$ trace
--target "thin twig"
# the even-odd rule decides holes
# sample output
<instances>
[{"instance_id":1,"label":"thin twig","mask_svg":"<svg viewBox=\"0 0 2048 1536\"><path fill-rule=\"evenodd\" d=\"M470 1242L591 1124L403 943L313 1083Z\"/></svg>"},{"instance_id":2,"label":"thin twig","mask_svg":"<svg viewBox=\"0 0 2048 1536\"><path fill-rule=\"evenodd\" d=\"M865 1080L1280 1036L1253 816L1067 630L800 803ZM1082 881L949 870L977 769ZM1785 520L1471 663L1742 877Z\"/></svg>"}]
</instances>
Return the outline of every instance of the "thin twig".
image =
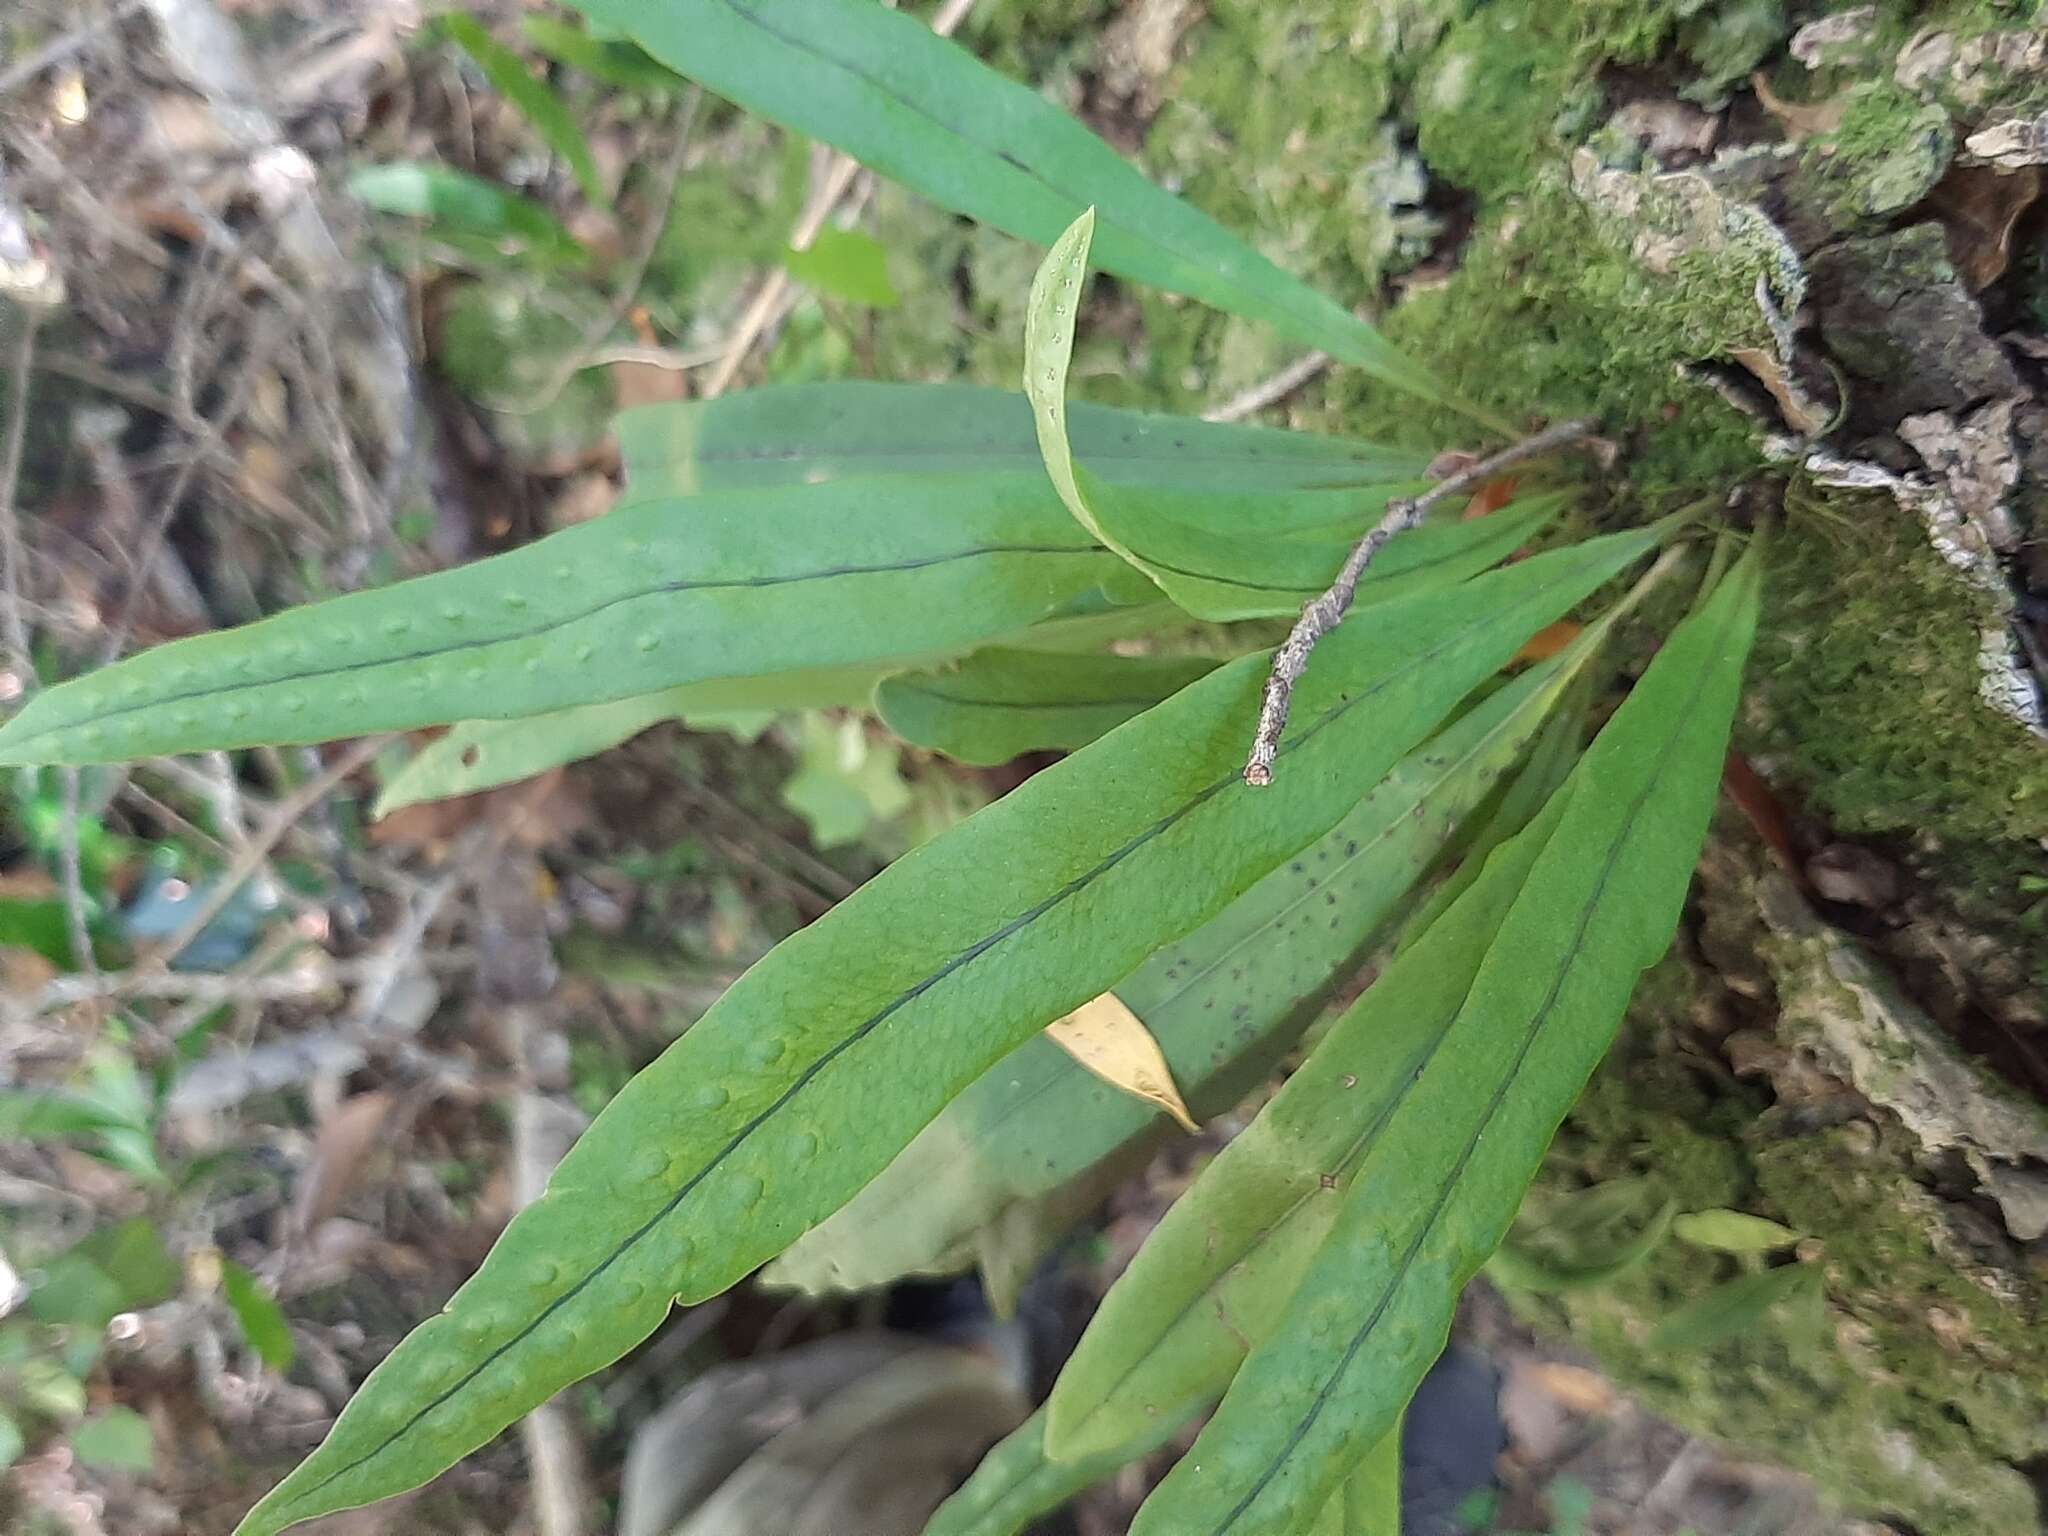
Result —
<instances>
[{"instance_id":1,"label":"thin twig","mask_svg":"<svg viewBox=\"0 0 2048 1536\"><path fill-rule=\"evenodd\" d=\"M731 385L755 345L781 315L793 283L786 268L778 267L768 275L728 340L726 353L702 390L702 398L711 399L723 394ZM805 208L791 234L789 245L795 251L807 250L862 171L858 161L838 153L830 161L821 187ZM939 37L950 37L973 8L974 0L945 0L933 17L930 30Z\"/></svg>"},{"instance_id":2,"label":"thin twig","mask_svg":"<svg viewBox=\"0 0 2048 1536\"><path fill-rule=\"evenodd\" d=\"M1291 706L1292 692L1317 644L1345 618L1361 579L1381 548L1400 533L1415 527L1435 504L1471 490L1510 466L1582 440L1594 431L1598 423L1582 419L1558 424L1473 464L1442 481L1420 496L1392 501L1380 522L1357 543L1331 587L1309 602L1284 643L1276 651L1264 694L1254 741L1242 776L1254 788L1269 785Z\"/></svg>"},{"instance_id":3,"label":"thin twig","mask_svg":"<svg viewBox=\"0 0 2048 1536\"><path fill-rule=\"evenodd\" d=\"M100 36L141 8L142 0L123 0L112 11L44 44L0 71L0 96L5 96L51 67L92 44Z\"/></svg>"},{"instance_id":4,"label":"thin twig","mask_svg":"<svg viewBox=\"0 0 2048 1536\"><path fill-rule=\"evenodd\" d=\"M833 903L853 895L857 885L845 875L746 811L732 800L705 784L686 783L678 786L683 796L709 806L737 826L765 840L778 852L790 869L809 882Z\"/></svg>"},{"instance_id":5,"label":"thin twig","mask_svg":"<svg viewBox=\"0 0 2048 1536\"><path fill-rule=\"evenodd\" d=\"M24 693L35 686L36 677L22 605L24 551L18 495L23 460L36 335L43 320L43 307L18 305L23 322L9 373L9 411L4 440L0 445L0 585L0 598L5 605L0 617L12 667Z\"/></svg>"},{"instance_id":6,"label":"thin twig","mask_svg":"<svg viewBox=\"0 0 2048 1536\"><path fill-rule=\"evenodd\" d=\"M555 403L576 373L605 361L598 351L636 303L647 274L671 221L677 187L691 148L701 101L701 89L692 85L675 117L671 148L655 174L652 209L629 256L628 265L604 314L586 329L575 346L535 392L524 401L493 407L511 414L522 415L540 412Z\"/></svg>"},{"instance_id":7,"label":"thin twig","mask_svg":"<svg viewBox=\"0 0 2048 1536\"><path fill-rule=\"evenodd\" d=\"M1332 360L1328 354L1319 351L1309 353L1271 376L1241 391L1223 404L1204 414L1203 420L1215 423L1233 423L1241 421L1290 395L1328 368Z\"/></svg>"},{"instance_id":8,"label":"thin twig","mask_svg":"<svg viewBox=\"0 0 2048 1536\"><path fill-rule=\"evenodd\" d=\"M79 817L80 773L76 766L66 766L61 771L62 795L62 817L60 861L69 944L76 969L88 976L97 976L98 969L89 931L86 895L83 886Z\"/></svg>"},{"instance_id":9,"label":"thin twig","mask_svg":"<svg viewBox=\"0 0 2048 1536\"><path fill-rule=\"evenodd\" d=\"M189 914L180 928L156 950L154 958L165 965L192 943L227 905L241 885L265 863L275 846L312 807L373 758L385 746L386 737L363 738L315 777L278 802L261 826L237 852L233 861Z\"/></svg>"}]
</instances>

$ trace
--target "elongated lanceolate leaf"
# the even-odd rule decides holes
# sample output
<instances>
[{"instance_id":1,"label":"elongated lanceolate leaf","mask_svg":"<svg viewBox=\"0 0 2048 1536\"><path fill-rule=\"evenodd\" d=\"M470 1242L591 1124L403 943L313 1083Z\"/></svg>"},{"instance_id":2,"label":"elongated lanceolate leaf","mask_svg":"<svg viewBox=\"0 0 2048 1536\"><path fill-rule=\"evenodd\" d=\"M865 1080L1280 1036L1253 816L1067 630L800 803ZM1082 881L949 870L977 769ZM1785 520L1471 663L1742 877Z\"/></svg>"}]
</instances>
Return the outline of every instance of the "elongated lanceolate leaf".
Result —
<instances>
[{"instance_id":1,"label":"elongated lanceolate leaf","mask_svg":"<svg viewBox=\"0 0 2048 1536\"><path fill-rule=\"evenodd\" d=\"M705 400L647 405L622 412L616 424L631 498L896 475L1018 474L1043 485L1041 457L1029 403L1017 392L967 385L838 381L764 387ZM1428 456L1360 441L1076 403L1068 411L1074 451L1108 482L1168 490L1259 492L1268 500L1256 527L1279 533L1328 525L1335 505L1362 489L1423 483Z\"/></svg>"},{"instance_id":2,"label":"elongated lanceolate leaf","mask_svg":"<svg viewBox=\"0 0 2048 1536\"><path fill-rule=\"evenodd\" d=\"M1034 90L996 73L910 15L864 0L574 0L577 10L624 33L661 62L749 110L832 146L948 209L1029 240L1048 245L1089 205L1104 209L1099 261L1110 272L1256 319L1412 393L1453 403L1433 373L1394 350L1372 327L1285 273L1189 204L1155 186L1093 134Z\"/></svg>"},{"instance_id":3,"label":"elongated lanceolate leaf","mask_svg":"<svg viewBox=\"0 0 2048 1536\"><path fill-rule=\"evenodd\" d=\"M1070 750L1084 745L1215 668L1215 660L1202 658L1122 657L994 648L977 652L956 666L937 671L899 673L884 680L875 692L875 708L889 727L904 739L970 763L997 764L1032 750Z\"/></svg>"},{"instance_id":4,"label":"elongated lanceolate leaf","mask_svg":"<svg viewBox=\"0 0 2048 1536\"><path fill-rule=\"evenodd\" d=\"M693 682L880 661L916 664L1018 631L1129 573L1035 491L984 493L975 482L930 479L851 504L795 486L634 505L488 561L295 610L236 630L175 642L41 694L0 733L0 763L101 761L260 743L304 742L481 717L509 718L625 698Z\"/></svg>"},{"instance_id":5,"label":"elongated lanceolate leaf","mask_svg":"<svg viewBox=\"0 0 2048 1536\"><path fill-rule=\"evenodd\" d=\"M1341 1480L1357 1447L1386 1433L1444 1339L1459 1291L1504 1234L1552 1136L1607 1046L1637 978L1668 946L1708 822L1757 613L1760 561L1753 550L1669 640L1567 782L1560 822L1499 929L1443 1043L1407 1085L1361 1167L1336 1223L1275 1331L1253 1350L1191 1453L1157 1488L1133 1525L1134 1536L1289 1530L1317 1511Z\"/></svg>"},{"instance_id":6,"label":"elongated lanceolate leaf","mask_svg":"<svg viewBox=\"0 0 2048 1536\"><path fill-rule=\"evenodd\" d=\"M1269 1071L1462 821L1480 804L1540 727L1555 690L1555 667L1494 694L1415 748L1321 839L1276 869L1210 923L1151 957L1116 989L1159 1039L1198 1116L1218 1114ZM769 1267L766 1280L811 1292L867 1289L908 1275L960 1269L977 1260L1000 1310L1048 1247L1161 1139L1156 1117L1099 1084L1043 1039L1034 1038L1012 1052L963 1093L874 1181Z\"/></svg>"},{"instance_id":7,"label":"elongated lanceolate leaf","mask_svg":"<svg viewBox=\"0 0 2048 1536\"><path fill-rule=\"evenodd\" d=\"M1198 617L1220 621L1292 614L1331 583L1369 520L1363 515L1333 536L1276 539L1260 534L1257 493L1178 491L1166 495L1143 485L1120 485L1101 478L1076 452L1068 427L1067 387L1074 332L1097 216L1089 209L1058 239L1036 275L1028 307L1024 378L1046 470L1063 503L1091 533L1150 577L1173 602ZM1542 499L1469 524L1449 521L1437 536L1479 540L1462 546L1465 565L1410 574L1405 580L1457 579L1502 559L1558 509L1556 499ZM1403 578L1391 568L1376 572L1381 596L1398 591ZM1404 562L1419 553L1412 536L1396 543ZM1371 509L1375 519L1386 503L1383 497Z\"/></svg>"},{"instance_id":8,"label":"elongated lanceolate leaf","mask_svg":"<svg viewBox=\"0 0 2048 1536\"><path fill-rule=\"evenodd\" d=\"M1400 1536L1401 1519L1402 1438L1399 1424L1375 1444L1326 1503L1307 1536Z\"/></svg>"},{"instance_id":9,"label":"elongated lanceolate leaf","mask_svg":"<svg viewBox=\"0 0 2048 1536\"><path fill-rule=\"evenodd\" d=\"M523 17L520 25L529 44L547 57L621 89L667 93L684 85L680 76L655 62L634 45L597 38L581 28L551 16L536 14Z\"/></svg>"},{"instance_id":10,"label":"elongated lanceolate leaf","mask_svg":"<svg viewBox=\"0 0 2048 1536\"><path fill-rule=\"evenodd\" d=\"M1472 842L1461 852L1458 865L1403 922L1397 948L1405 949L1415 942L1475 879L1494 850L1525 827L1563 784L1582 751L1587 728L1586 715L1587 673L1583 671L1566 698L1554 711L1522 766L1491 807Z\"/></svg>"},{"instance_id":11,"label":"elongated lanceolate leaf","mask_svg":"<svg viewBox=\"0 0 2048 1536\"><path fill-rule=\"evenodd\" d=\"M1708 1349L1755 1329L1770 1310L1796 1299L1818 1312L1824 1293L1824 1273L1820 1264L1796 1263L1736 1277L1712 1288L1663 1320L1650 1335L1649 1348L1661 1352L1679 1352Z\"/></svg>"},{"instance_id":12,"label":"elongated lanceolate leaf","mask_svg":"<svg viewBox=\"0 0 2048 1536\"><path fill-rule=\"evenodd\" d=\"M1332 1029L1274 1100L1178 1201L1109 1293L1055 1387L1051 1402L1053 1450L1061 1456L1089 1454L1128 1437L1150 1419L1221 1391L1249 1347L1268 1333L1340 1209L1341 1194L1376 1141L1411 1074L1437 1049L1488 942L1548 832L1521 839L1514 854L1486 860L1467 885L1486 884L1425 932L1426 950L1390 969ZM1559 700L1573 693L1622 613L1625 601L1581 634L1564 652L1478 703L1409 759L1432 777L1449 772L1463 779L1469 809L1536 738L1538 755L1552 739ZM1447 815L1436 829L1438 842L1454 833L1458 818ZM1554 802L1531 809L1556 818ZM1408 816L1396 800L1385 811ZM1513 790L1530 780L1526 766Z\"/></svg>"},{"instance_id":13,"label":"elongated lanceolate leaf","mask_svg":"<svg viewBox=\"0 0 2048 1536\"><path fill-rule=\"evenodd\" d=\"M383 788L372 811L379 818L410 805L470 793L524 779L618 745L654 725L674 718L706 729L754 717L764 725L775 711L865 706L884 668L856 666L791 672L767 678L726 679L518 719L462 722L419 750Z\"/></svg>"},{"instance_id":14,"label":"elongated lanceolate leaf","mask_svg":"<svg viewBox=\"0 0 2048 1536\"><path fill-rule=\"evenodd\" d=\"M1149 1423L1221 1393L1252 1346L1269 1335L1341 1212L1342 1202L1414 1075L1433 1058L1476 973L1490 938L1562 814L1559 801L1490 859L1481 876L1413 950L1404 953L1335 1025L1254 1122L1229 1145L1173 1207L1105 1298L1056 1384L1048 1405L1048 1451L1059 1459L1095 1456L1128 1440Z\"/></svg>"},{"instance_id":15,"label":"elongated lanceolate leaf","mask_svg":"<svg viewBox=\"0 0 2048 1536\"><path fill-rule=\"evenodd\" d=\"M1042 1408L989 1452L966 1483L934 1513L923 1536L1015 1536L1041 1515L1055 1509L1091 1485L1156 1449L1180 1430L1187 1419L1165 1419L1148 1426L1145 1436L1097 1457L1078 1461L1052 1461L1044 1449L1044 1412Z\"/></svg>"},{"instance_id":16,"label":"elongated lanceolate leaf","mask_svg":"<svg viewBox=\"0 0 2048 1536\"><path fill-rule=\"evenodd\" d=\"M389 163L364 167L349 177L349 190L365 204L382 212L428 220L455 234L474 237L500 245L510 242L552 260L573 264L588 260L588 251L545 207L496 184L437 164Z\"/></svg>"},{"instance_id":17,"label":"elongated lanceolate leaf","mask_svg":"<svg viewBox=\"0 0 2048 1536\"><path fill-rule=\"evenodd\" d=\"M1237 771L1244 723L1255 710L1265 659L1254 655L1219 670L913 852L755 965L675 1044L620 1092L560 1164L543 1196L516 1216L477 1275L379 1365L320 1447L243 1522L243 1536L258 1536L421 1483L571 1382L618 1357L657 1327L673 1299L698 1300L731 1285L856 1193L961 1089L1045 1023L1116 983L1153 950L1206 921L1269 870L1336 822L1372 783L1530 635L1654 545L1660 534L1644 530L1545 554L1448 592L1381 604L1335 632L1298 695L1283 749L1296 787L1283 796L1246 789Z\"/></svg>"},{"instance_id":18,"label":"elongated lanceolate leaf","mask_svg":"<svg viewBox=\"0 0 2048 1536\"><path fill-rule=\"evenodd\" d=\"M545 83L530 74L526 61L492 37L480 22L464 12L447 12L435 19L436 29L468 53L493 88L514 104L548 146L568 164L584 196L601 209L611 203L588 144L567 106Z\"/></svg>"}]
</instances>

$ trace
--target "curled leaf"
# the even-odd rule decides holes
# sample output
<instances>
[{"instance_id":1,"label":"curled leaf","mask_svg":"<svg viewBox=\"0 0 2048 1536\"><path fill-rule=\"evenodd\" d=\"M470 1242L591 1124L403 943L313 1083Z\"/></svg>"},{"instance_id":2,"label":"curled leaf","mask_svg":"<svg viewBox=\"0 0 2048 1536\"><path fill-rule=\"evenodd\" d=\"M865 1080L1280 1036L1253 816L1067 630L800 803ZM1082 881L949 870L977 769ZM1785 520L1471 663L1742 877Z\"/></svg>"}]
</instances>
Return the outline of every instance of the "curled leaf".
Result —
<instances>
[{"instance_id":1,"label":"curled leaf","mask_svg":"<svg viewBox=\"0 0 2048 1536\"><path fill-rule=\"evenodd\" d=\"M1089 1071L1134 1097L1159 1107L1191 1134L1200 1130L1180 1094L1159 1044L1135 1013L1111 992L1106 992L1046 1027L1046 1035Z\"/></svg>"}]
</instances>

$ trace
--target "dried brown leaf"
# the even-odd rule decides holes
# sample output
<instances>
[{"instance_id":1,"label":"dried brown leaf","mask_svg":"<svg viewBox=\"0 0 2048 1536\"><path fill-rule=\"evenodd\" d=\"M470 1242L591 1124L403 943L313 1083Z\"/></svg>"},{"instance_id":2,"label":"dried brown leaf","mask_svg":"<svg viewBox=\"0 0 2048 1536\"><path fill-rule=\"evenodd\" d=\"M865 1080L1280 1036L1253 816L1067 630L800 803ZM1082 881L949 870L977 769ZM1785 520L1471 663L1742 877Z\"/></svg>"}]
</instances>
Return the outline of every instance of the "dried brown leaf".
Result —
<instances>
[{"instance_id":1,"label":"dried brown leaf","mask_svg":"<svg viewBox=\"0 0 2048 1536\"><path fill-rule=\"evenodd\" d=\"M398 1100L386 1089L360 1093L340 1103L323 1119L292 1212L292 1231L300 1235L308 1234L337 1212L359 1183L372 1152L382 1141Z\"/></svg>"},{"instance_id":2,"label":"dried brown leaf","mask_svg":"<svg viewBox=\"0 0 2048 1536\"><path fill-rule=\"evenodd\" d=\"M1142 1021L1113 993L1105 993L1046 1027L1046 1034L1088 1071L1128 1094L1159 1107L1191 1134L1200 1129L1182 1099L1162 1050Z\"/></svg>"}]
</instances>

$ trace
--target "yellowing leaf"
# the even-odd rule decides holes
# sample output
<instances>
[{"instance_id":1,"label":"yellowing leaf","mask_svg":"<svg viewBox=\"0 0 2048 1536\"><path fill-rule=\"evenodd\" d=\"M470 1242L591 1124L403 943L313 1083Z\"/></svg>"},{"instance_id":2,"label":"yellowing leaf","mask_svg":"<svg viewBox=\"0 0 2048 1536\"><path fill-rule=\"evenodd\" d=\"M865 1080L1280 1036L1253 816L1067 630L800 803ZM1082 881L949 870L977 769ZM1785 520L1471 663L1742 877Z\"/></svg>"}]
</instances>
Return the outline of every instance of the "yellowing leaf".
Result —
<instances>
[{"instance_id":1,"label":"yellowing leaf","mask_svg":"<svg viewBox=\"0 0 2048 1536\"><path fill-rule=\"evenodd\" d=\"M1088 1071L1136 1098L1160 1107L1191 1134L1200 1129L1183 1101L1159 1044L1136 1014L1111 992L1103 994L1046 1027L1046 1034Z\"/></svg>"}]
</instances>

